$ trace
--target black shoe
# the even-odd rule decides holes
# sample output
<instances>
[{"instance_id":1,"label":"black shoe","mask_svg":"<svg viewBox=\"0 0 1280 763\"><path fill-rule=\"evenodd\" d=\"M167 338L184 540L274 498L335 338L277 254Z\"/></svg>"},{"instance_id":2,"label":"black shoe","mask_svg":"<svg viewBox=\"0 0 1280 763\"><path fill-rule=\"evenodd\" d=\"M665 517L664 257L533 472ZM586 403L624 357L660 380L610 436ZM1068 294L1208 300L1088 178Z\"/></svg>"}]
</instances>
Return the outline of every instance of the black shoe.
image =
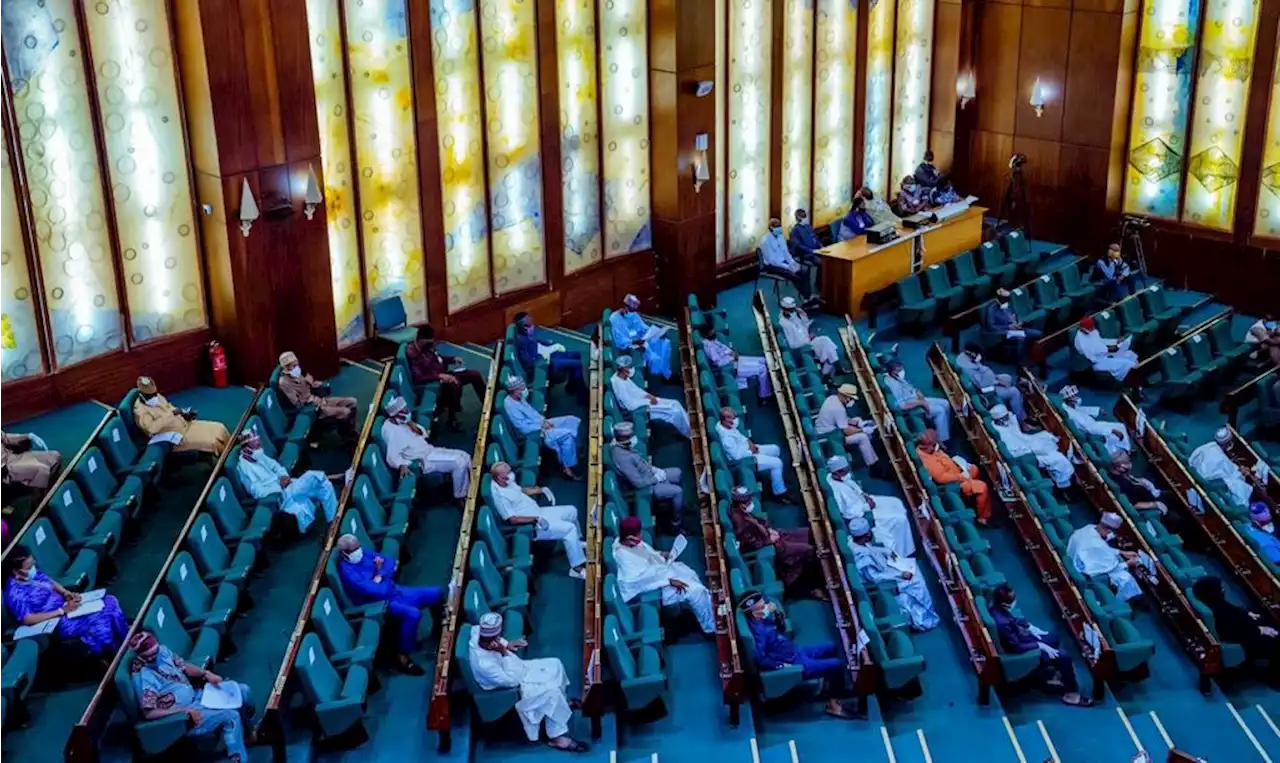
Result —
<instances>
[{"instance_id":1,"label":"black shoe","mask_svg":"<svg viewBox=\"0 0 1280 763\"><path fill-rule=\"evenodd\" d=\"M399 670L403 673L414 676L420 676L425 675L424 669L419 666L410 659L406 657L399 664Z\"/></svg>"},{"instance_id":2,"label":"black shoe","mask_svg":"<svg viewBox=\"0 0 1280 763\"><path fill-rule=\"evenodd\" d=\"M457 420L453 420L448 422L447 427L448 431L454 433L459 433L463 432L463 428L461 424Z\"/></svg>"},{"instance_id":3,"label":"black shoe","mask_svg":"<svg viewBox=\"0 0 1280 763\"><path fill-rule=\"evenodd\" d=\"M790 496L789 492L785 492L771 496L771 499L779 503L791 505L795 503L795 500Z\"/></svg>"}]
</instances>

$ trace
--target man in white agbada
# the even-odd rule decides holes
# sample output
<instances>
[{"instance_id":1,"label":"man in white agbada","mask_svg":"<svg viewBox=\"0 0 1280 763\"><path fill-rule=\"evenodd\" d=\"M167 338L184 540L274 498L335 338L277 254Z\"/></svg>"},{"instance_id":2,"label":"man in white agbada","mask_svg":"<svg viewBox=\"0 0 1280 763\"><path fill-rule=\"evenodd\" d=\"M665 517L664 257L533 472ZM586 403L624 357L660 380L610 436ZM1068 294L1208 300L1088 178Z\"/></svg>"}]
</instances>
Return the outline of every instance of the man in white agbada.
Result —
<instances>
[{"instance_id":1,"label":"man in white agbada","mask_svg":"<svg viewBox=\"0 0 1280 763\"><path fill-rule=\"evenodd\" d=\"M1105 446L1110 456L1122 451L1127 453L1131 451L1131 443L1127 429L1120 423L1100 419L1102 408L1095 406L1081 405L1079 390L1075 385L1068 385L1059 390L1064 402L1063 410L1070 420L1078 427L1089 434L1105 438Z\"/></svg>"},{"instance_id":2,"label":"man in white agbada","mask_svg":"<svg viewBox=\"0 0 1280 763\"><path fill-rule=\"evenodd\" d=\"M890 361L887 366L887 373L884 378L885 385L898 408L905 412L915 409L922 409L927 417L941 442L948 442L950 437L950 427L951 405L946 399L927 397L907 379L904 365L897 359Z\"/></svg>"},{"instance_id":3,"label":"man in white agbada","mask_svg":"<svg viewBox=\"0 0 1280 763\"><path fill-rule=\"evenodd\" d=\"M869 467L877 463L878 458L869 434L871 428L859 418L849 418L848 409L855 401L858 393L857 388L851 384L842 384L835 393L827 397L820 408L814 423L815 433L819 435L825 435L838 429L843 433L845 445L857 448L865 464Z\"/></svg>"},{"instance_id":4,"label":"man in white agbada","mask_svg":"<svg viewBox=\"0 0 1280 763\"><path fill-rule=\"evenodd\" d=\"M314 520L316 515L315 504L319 503L324 512L326 522L331 522L339 505L333 485L322 471L310 470L293 479L284 467L261 450L261 441L256 429L249 429L240 436L241 453L236 466L237 477L244 488L256 501L278 493L281 497L281 510L295 517L299 532L305 533Z\"/></svg>"},{"instance_id":5,"label":"man in white agbada","mask_svg":"<svg viewBox=\"0 0 1280 763\"><path fill-rule=\"evenodd\" d=\"M783 297L780 303L781 312L779 323L789 347L793 350L808 346L813 349L815 358L820 365L823 376L831 376L836 367L839 357L835 343L828 337L817 335L812 326L812 321L803 310L799 309L794 297Z\"/></svg>"},{"instance_id":6,"label":"man in white agbada","mask_svg":"<svg viewBox=\"0 0 1280 763\"><path fill-rule=\"evenodd\" d=\"M544 721L549 747L568 752L584 752L588 747L568 735L573 710L566 696L569 681L562 662L558 658L524 659L515 653L528 645L523 639L509 641L502 637L503 619L500 613L490 612L481 616L470 637L468 658L472 674L480 687L486 690L518 688L520 697L515 707L527 737L532 742L538 742Z\"/></svg>"},{"instance_id":7,"label":"man in white agbada","mask_svg":"<svg viewBox=\"0 0 1280 763\"><path fill-rule=\"evenodd\" d=\"M1119 599L1127 601L1143 594L1129 567L1140 563L1135 552L1117 550L1108 543L1115 537L1115 532L1122 524L1122 519L1118 514L1107 512L1096 525L1087 525L1075 531L1067 543L1067 554L1072 563L1079 572L1090 577L1105 577Z\"/></svg>"},{"instance_id":8,"label":"man in white agbada","mask_svg":"<svg viewBox=\"0 0 1280 763\"><path fill-rule=\"evenodd\" d=\"M1233 447L1231 431L1223 426L1215 434L1215 440L1198 447L1189 457L1189 465L1205 481L1221 480L1225 483L1234 504L1241 509L1247 509L1253 492L1253 487L1246 476L1248 469L1234 462L1228 453Z\"/></svg>"},{"instance_id":9,"label":"man in white agbada","mask_svg":"<svg viewBox=\"0 0 1280 763\"><path fill-rule=\"evenodd\" d=\"M666 607L684 603L691 609L705 634L713 634L716 627L713 604L709 591L702 583L694 570L670 557L669 552L659 552L643 540L639 517L629 516L621 519L619 537L614 540L613 549L619 590L624 602L629 602L635 597L653 590L660 590L662 604Z\"/></svg>"},{"instance_id":10,"label":"man in white agbada","mask_svg":"<svg viewBox=\"0 0 1280 763\"><path fill-rule=\"evenodd\" d=\"M667 398L661 398L648 393L637 385L633 378L634 371L632 359L627 355L619 355L615 362L615 371L609 383L617 403L629 412L642 407L648 407L650 419L663 422L673 426L682 436L689 438L691 430L687 412L683 404L676 400Z\"/></svg>"},{"instance_id":11,"label":"man in white agbada","mask_svg":"<svg viewBox=\"0 0 1280 763\"><path fill-rule=\"evenodd\" d=\"M767 472L770 477L772 496L775 500L787 501L787 488L783 472L784 464L781 458L781 449L778 445L757 444L740 431L738 418L735 409L726 405L720 411L716 431L727 458L732 462L753 457L757 472Z\"/></svg>"},{"instance_id":12,"label":"man in white agbada","mask_svg":"<svg viewBox=\"0 0 1280 763\"><path fill-rule=\"evenodd\" d=\"M1132 337L1115 340L1102 337L1092 317L1087 316L1080 321L1074 340L1075 349L1090 362L1094 370L1099 373L1110 373L1116 380L1123 381L1131 370L1138 365L1139 359L1136 353L1130 349Z\"/></svg>"},{"instance_id":13,"label":"man in white agbada","mask_svg":"<svg viewBox=\"0 0 1280 763\"><path fill-rule=\"evenodd\" d=\"M874 531L877 540L884 546L903 557L913 556L915 549L914 541L906 508L900 499L889 496L872 496L865 493L860 485L852 476L847 458L836 455L827 460L828 477L827 481L836 500L840 514L846 522L852 522L870 511L875 521Z\"/></svg>"},{"instance_id":14,"label":"man in white agbada","mask_svg":"<svg viewBox=\"0 0 1280 763\"><path fill-rule=\"evenodd\" d=\"M909 617L912 628L917 631L927 631L938 625L939 620L925 582L914 560L905 558L878 542L873 542L873 532L866 517L855 517L849 524L851 540L850 549L856 567L865 584L892 584L896 589L895 598L903 610Z\"/></svg>"},{"instance_id":15,"label":"man in white agbada","mask_svg":"<svg viewBox=\"0 0 1280 763\"><path fill-rule=\"evenodd\" d=\"M428 442L425 430L410 419L408 405L402 397L397 396L387 403L385 410L387 417L381 428L381 435L386 451L386 461L391 467L399 469L402 477L407 476L411 465L417 462L424 474L447 473L451 475L453 494L456 499L464 499L467 495L470 483L472 457L464 451L434 446Z\"/></svg>"},{"instance_id":16,"label":"man in white agbada","mask_svg":"<svg viewBox=\"0 0 1280 763\"><path fill-rule=\"evenodd\" d=\"M578 463L577 449L581 420L575 416L545 417L527 401L528 393L525 380L521 376L512 375L507 378L506 386L508 394L503 403L504 414L513 427L527 437L540 437L544 446L555 451L566 478L573 481L580 479L573 469Z\"/></svg>"},{"instance_id":17,"label":"man in white agbada","mask_svg":"<svg viewBox=\"0 0 1280 763\"><path fill-rule=\"evenodd\" d=\"M756 379L758 386L758 398L762 403L773 395L770 376L766 360L763 356L742 356L731 347L718 339L714 327L709 323L702 328L702 348L708 360L715 369L731 368L734 372L738 390L747 390L750 379Z\"/></svg>"},{"instance_id":18,"label":"man in white agbada","mask_svg":"<svg viewBox=\"0 0 1280 763\"><path fill-rule=\"evenodd\" d=\"M542 541L562 540L570 567L570 578L585 579L585 549L578 518L578 510L573 506L540 506L534 496L545 494L542 487L522 487L514 479L510 465L500 460L489 469L492 479L491 494L495 511L510 525L536 524L535 540Z\"/></svg>"},{"instance_id":19,"label":"man in white agbada","mask_svg":"<svg viewBox=\"0 0 1280 763\"><path fill-rule=\"evenodd\" d=\"M1056 487L1063 488L1070 486L1074 473L1074 468L1070 461L1058 448L1058 438L1050 432L1042 431L1033 434L1025 433L1006 407L1002 404L997 404L990 409L994 427L1001 440L1014 458L1019 458L1030 454L1035 456L1039 466L1047 470Z\"/></svg>"}]
</instances>

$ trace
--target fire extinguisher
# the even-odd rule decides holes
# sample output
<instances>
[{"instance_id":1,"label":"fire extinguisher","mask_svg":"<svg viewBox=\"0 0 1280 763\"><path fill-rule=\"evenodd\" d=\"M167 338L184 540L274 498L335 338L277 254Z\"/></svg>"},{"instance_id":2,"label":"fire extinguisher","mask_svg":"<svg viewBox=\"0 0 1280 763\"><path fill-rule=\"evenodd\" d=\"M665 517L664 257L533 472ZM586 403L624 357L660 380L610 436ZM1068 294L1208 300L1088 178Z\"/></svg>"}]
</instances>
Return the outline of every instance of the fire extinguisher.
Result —
<instances>
[{"instance_id":1,"label":"fire extinguisher","mask_svg":"<svg viewBox=\"0 0 1280 763\"><path fill-rule=\"evenodd\" d=\"M227 387L228 381L227 362L225 350L216 340L209 343L209 357L211 365L213 381L214 386L218 388L223 388Z\"/></svg>"}]
</instances>

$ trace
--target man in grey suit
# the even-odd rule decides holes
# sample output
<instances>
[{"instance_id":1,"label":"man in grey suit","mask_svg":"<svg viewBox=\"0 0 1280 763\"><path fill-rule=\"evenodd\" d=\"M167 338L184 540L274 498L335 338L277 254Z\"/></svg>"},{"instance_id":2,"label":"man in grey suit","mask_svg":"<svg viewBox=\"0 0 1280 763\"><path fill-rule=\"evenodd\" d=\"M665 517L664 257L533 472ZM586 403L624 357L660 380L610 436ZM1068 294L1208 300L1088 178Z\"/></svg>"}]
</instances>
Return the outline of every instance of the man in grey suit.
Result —
<instances>
[{"instance_id":1,"label":"man in grey suit","mask_svg":"<svg viewBox=\"0 0 1280 763\"><path fill-rule=\"evenodd\" d=\"M673 467L662 468L654 465L634 450L634 425L629 422L619 422L613 426L613 441L610 445L610 454L616 471L627 485L636 490L650 488L653 500L657 502L669 501L672 509L669 523L673 534L679 534L684 503L684 494L681 469Z\"/></svg>"},{"instance_id":2,"label":"man in grey suit","mask_svg":"<svg viewBox=\"0 0 1280 763\"><path fill-rule=\"evenodd\" d=\"M967 379L980 390L984 397L994 397L997 401L1006 405L1020 424L1024 421L1024 409L1023 396L1013 377L1008 374L997 374L988 366L982 363L982 347L973 341L965 344L965 351L956 358L956 366Z\"/></svg>"}]
</instances>

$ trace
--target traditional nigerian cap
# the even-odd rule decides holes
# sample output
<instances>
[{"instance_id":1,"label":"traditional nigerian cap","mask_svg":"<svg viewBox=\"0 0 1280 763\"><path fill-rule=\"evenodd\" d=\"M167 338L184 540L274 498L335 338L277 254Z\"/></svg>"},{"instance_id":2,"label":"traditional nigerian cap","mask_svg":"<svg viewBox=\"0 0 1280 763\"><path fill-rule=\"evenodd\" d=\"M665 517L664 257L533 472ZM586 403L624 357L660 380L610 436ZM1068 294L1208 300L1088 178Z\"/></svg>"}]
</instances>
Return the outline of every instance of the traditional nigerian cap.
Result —
<instances>
[{"instance_id":1,"label":"traditional nigerian cap","mask_svg":"<svg viewBox=\"0 0 1280 763\"><path fill-rule=\"evenodd\" d=\"M1007 289L1003 288L999 288L996 292L997 297L1002 298L1007 298L1011 296L1011 292Z\"/></svg>"},{"instance_id":2,"label":"traditional nigerian cap","mask_svg":"<svg viewBox=\"0 0 1280 763\"><path fill-rule=\"evenodd\" d=\"M149 660L159 651L160 644L156 636L150 630L139 630L128 640L128 647L137 653L139 657Z\"/></svg>"},{"instance_id":3,"label":"traditional nigerian cap","mask_svg":"<svg viewBox=\"0 0 1280 763\"><path fill-rule=\"evenodd\" d=\"M918 435L917 440L921 445L932 446L938 442L938 436L936 430L930 428L925 430Z\"/></svg>"},{"instance_id":4,"label":"traditional nigerian cap","mask_svg":"<svg viewBox=\"0 0 1280 763\"><path fill-rule=\"evenodd\" d=\"M620 533L623 538L639 534L642 528L641 521L637 516L626 516L621 519L619 526Z\"/></svg>"},{"instance_id":5,"label":"traditional nigerian cap","mask_svg":"<svg viewBox=\"0 0 1280 763\"><path fill-rule=\"evenodd\" d=\"M833 472L849 469L849 463L846 457L840 455L836 455L829 458L826 463L827 469L832 472Z\"/></svg>"},{"instance_id":6,"label":"traditional nigerian cap","mask_svg":"<svg viewBox=\"0 0 1280 763\"><path fill-rule=\"evenodd\" d=\"M613 425L613 437L617 440L623 440L630 439L634 434L634 424L626 421L621 421Z\"/></svg>"},{"instance_id":7,"label":"traditional nigerian cap","mask_svg":"<svg viewBox=\"0 0 1280 763\"><path fill-rule=\"evenodd\" d=\"M260 440L260 437L255 427L249 427L242 431L237 438L240 443L248 443L256 440Z\"/></svg>"},{"instance_id":8,"label":"traditional nigerian cap","mask_svg":"<svg viewBox=\"0 0 1280 763\"><path fill-rule=\"evenodd\" d=\"M635 309L641 305L640 300L633 294L627 294L623 300L623 304L630 308Z\"/></svg>"},{"instance_id":9,"label":"traditional nigerian cap","mask_svg":"<svg viewBox=\"0 0 1280 763\"><path fill-rule=\"evenodd\" d=\"M478 627L479 634L481 638L492 638L500 636L502 632L503 622L503 618L501 614L496 612L489 612L480 616Z\"/></svg>"},{"instance_id":10,"label":"traditional nigerian cap","mask_svg":"<svg viewBox=\"0 0 1280 763\"><path fill-rule=\"evenodd\" d=\"M1078 387L1074 385L1067 385L1061 388L1060 393L1063 398L1074 398L1078 397L1079 393Z\"/></svg>"},{"instance_id":11,"label":"traditional nigerian cap","mask_svg":"<svg viewBox=\"0 0 1280 763\"><path fill-rule=\"evenodd\" d=\"M513 391L523 389L527 387L525 380L521 377L517 375L509 375L506 380L506 387L508 391Z\"/></svg>"},{"instance_id":12,"label":"traditional nigerian cap","mask_svg":"<svg viewBox=\"0 0 1280 763\"><path fill-rule=\"evenodd\" d=\"M1118 529L1122 526L1123 522L1119 514L1112 512L1105 512L1101 518L1101 524L1113 530Z\"/></svg>"},{"instance_id":13,"label":"traditional nigerian cap","mask_svg":"<svg viewBox=\"0 0 1280 763\"><path fill-rule=\"evenodd\" d=\"M1091 316L1086 316L1080 320L1079 325L1081 329L1088 331L1092 331L1096 329L1096 324L1094 320Z\"/></svg>"},{"instance_id":14,"label":"traditional nigerian cap","mask_svg":"<svg viewBox=\"0 0 1280 763\"><path fill-rule=\"evenodd\" d=\"M848 397L858 397L858 388L852 384L844 383L839 386L837 392Z\"/></svg>"},{"instance_id":15,"label":"traditional nigerian cap","mask_svg":"<svg viewBox=\"0 0 1280 763\"><path fill-rule=\"evenodd\" d=\"M752 609L765 599L762 593L756 592L749 592L740 599L738 606L741 611L748 611Z\"/></svg>"},{"instance_id":16,"label":"traditional nigerian cap","mask_svg":"<svg viewBox=\"0 0 1280 763\"><path fill-rule=\"evenodd\" d=\"M786 309L794 309L797 305L796 300L792 297L788 296L782 298L780 302L781 308Z\"/></svg>"},{"instance_id":17,"label":"traditional nigerian cap","mask_svg":"<svg viewBox=\"0 0 1280 763\"><path fill-rule=\"evenodd\" d=\"M1250 517L1254 520L1261 522L1268 522L1271 518L1271 514L1268 507L1264 502L1256 501L1251 504L1249 509Z\"/></svg>"},{"instance_id":18,"label":"traditional nigerian cap","mask_svg":"<svg viewBox=\"0 0 1280 763\"><path fill-rule=\"evenodd\" d=\"M1217 430L1214 438L1217 443L1222 444L1228 443L1232 440L1230 430L1226 427L1222 427Z\"/></svg>"},{"instance_id":19,"label":"traditional nigerian cap","mask_svg":"<svg viewBox=\"0 0 1280 763\"><path fill-rule=\"evenodd\" d=\"M615 361L615 367L618 369L630 369L633 365L633 358L628 354L620 354Z\"/></svg>"},{"instance_id":20,"label":"traditional nigerian cap","mask_svg":"<svg viewBox=\"0 0 1280 763\"><path fill-rule=\"evenodd\" d=\"M751 500L752 494L750 489L743 485L739 485L734 487L732 491L732 498L734 502L745 502Z\"/></svg>"},{"instance_id":21,"label":"traditional nigerian cap","mask_svg":"<svg viewBox=\"0 0 1280 763\"><path fill-rule=\"evenodd\" d=\"M156 384L152 378L147 376L140 376L137 380L137 387L140 392L146 395L152 395L156 394L157 390Z\"/></svg>"},{"instance_id":22,"label":"traditional nigerian cap","mask_svg":"<svg viewBox=\"0 0 1280 763\"><path fill-rule=\"evenodd\" d=\"M993 419L999 420L1009 416L1009 411L1005 405L1001 404L997 404L990 409L990 413Z\"/></svg>"},{"instance_id":23,"label":"traditional nigerian cap","mask_svg":"<svg viewBox=\"0 0 1280 763\"><path fill-rule=\"evenodd\" d=\"M871 533L871 528L870 523L864 516L858 516L849 521L849 531L854 538L865 536Z\"/></svg>"},{"instance_id":24,"label":"traditional nigerian cap","mask_svg":"<svg viewBox=\"0 0 1280 763\"><path fill-rule=\"evenodd\" d=\"M285 351L279 355L279 363L281 367L284 367L298 362L296 354L291 351Z\"/></svg>"},{"instance_id":25,"label":"traditional nigerian cap","mask_svg":"<svg viewBox=\"0 0 1280 763\"><path fill-rule=\"evenodd\" d=\"M386 405L385 408L386 413L391 416L395 416L407 409L408 405L404 398L400 396L393 397Z\"/></svg>"}]
</instances>

